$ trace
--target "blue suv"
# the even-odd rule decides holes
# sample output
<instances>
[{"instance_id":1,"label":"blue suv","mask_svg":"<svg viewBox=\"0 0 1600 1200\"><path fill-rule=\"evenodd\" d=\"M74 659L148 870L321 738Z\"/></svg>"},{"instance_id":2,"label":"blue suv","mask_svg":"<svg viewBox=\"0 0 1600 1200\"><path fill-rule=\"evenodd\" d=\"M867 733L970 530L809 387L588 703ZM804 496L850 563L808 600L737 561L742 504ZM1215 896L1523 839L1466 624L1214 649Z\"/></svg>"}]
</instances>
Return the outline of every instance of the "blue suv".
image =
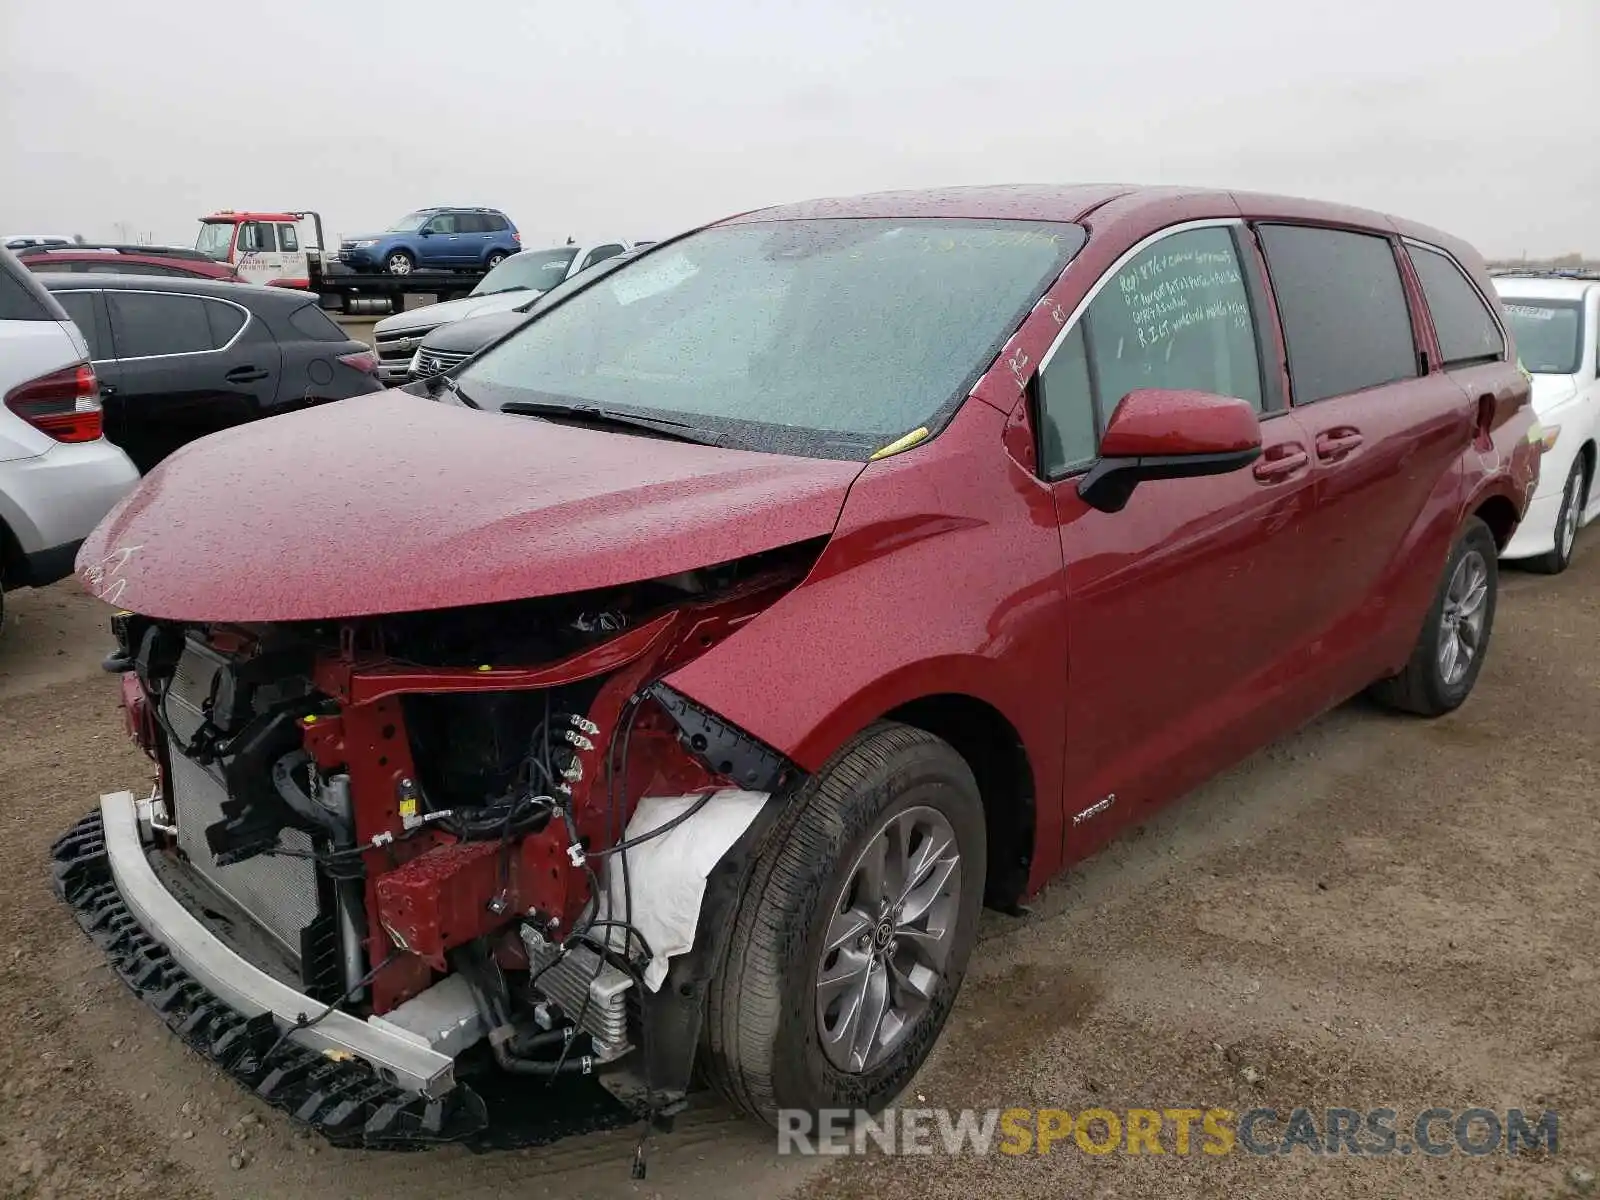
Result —
<instances>
[{"instance_id":1,"label":"blue suv","mask_svg":"<svg viewBox=\"0 0 1600 1200\"><path fill-rule=\"evenodd\" d=\"M421 268L487 270L521 249L520 236L509 218L499 210L477 207L468 208L434 207L409 213L384 233L356 235L342 240L338 259L353 270L405 275Z\"/></svg>"}]
</instances>

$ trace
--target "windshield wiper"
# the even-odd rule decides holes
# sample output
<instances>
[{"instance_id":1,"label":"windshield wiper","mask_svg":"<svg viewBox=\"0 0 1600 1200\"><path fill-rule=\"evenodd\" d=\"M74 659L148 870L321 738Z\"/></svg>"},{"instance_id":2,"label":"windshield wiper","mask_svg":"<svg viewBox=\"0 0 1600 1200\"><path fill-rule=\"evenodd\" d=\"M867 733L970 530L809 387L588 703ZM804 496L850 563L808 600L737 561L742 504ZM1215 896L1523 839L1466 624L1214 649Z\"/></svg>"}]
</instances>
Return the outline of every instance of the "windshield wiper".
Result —
<instances>
[{"instance_id":1,"label":"windshield wiper","mask_svg":"<svg viewBox=\"0 0 1600 1200\"><path fill-rule=\"evenodd\" d=\"M441 390L448 391L452 397L465 406L477 409L482 407L469 397L449 375L440 373L427 378L424 382L430 394L436 395Z\"/></svg>"},{"instance_id":2,"label":"windshield wiper","mask_svg":"<svg viewBox=\"0 0 1600 1200\"><path fill-rule=\"evenodd\" d=\"M500 406L500 411L511 414L575 419L590 424L642 429L688 443L711 446L722 446L722 436L716 432L666 418L623 413L591 405L537 401L511 401Z\"/></svg>"}]
</instances>

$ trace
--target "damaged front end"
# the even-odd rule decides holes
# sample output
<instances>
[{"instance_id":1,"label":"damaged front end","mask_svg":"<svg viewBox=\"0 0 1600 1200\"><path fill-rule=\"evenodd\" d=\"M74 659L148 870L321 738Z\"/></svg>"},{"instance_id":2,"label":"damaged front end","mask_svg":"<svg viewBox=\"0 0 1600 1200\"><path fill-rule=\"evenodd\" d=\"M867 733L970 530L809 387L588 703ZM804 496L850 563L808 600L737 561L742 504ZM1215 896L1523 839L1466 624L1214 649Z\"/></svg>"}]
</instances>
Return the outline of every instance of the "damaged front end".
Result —
<instances>
[{"instance_id":1,"label":"damaged front end","mask_svg":"<svg viewBox=\"0 0 1600 1200\"><path fill-rule=\"evenodd\" d=\"M127 725L157 766L149 799L117 792L54 846L56 887L126 981L186 1040L263 1097L342 1144L391 1145L477 1138L494 1122L484 1095L507 1095L506 1082L592 1075L632 1114L661 1118L680 1107L689 1088L704 996L748 860L774 816L767 799L797 778L793 764L661 682L669 672L722 641L801 581L821 547L812 541L666 579L576 595L319 623L189 624L118 612L108 669L121 672Z\"/></svg>"}]
</instances>

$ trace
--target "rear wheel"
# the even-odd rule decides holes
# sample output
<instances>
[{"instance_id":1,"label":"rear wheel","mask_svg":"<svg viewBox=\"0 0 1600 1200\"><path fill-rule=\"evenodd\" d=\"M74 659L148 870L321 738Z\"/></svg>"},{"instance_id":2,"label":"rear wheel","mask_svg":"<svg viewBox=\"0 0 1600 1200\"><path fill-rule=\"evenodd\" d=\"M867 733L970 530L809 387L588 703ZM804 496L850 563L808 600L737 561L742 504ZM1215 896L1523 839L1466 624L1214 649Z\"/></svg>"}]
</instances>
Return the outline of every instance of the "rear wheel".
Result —
<instances>
[{"instance_id":1,"label":"rear wheel","mask_svg":"<svg viewBox=\"0 0 1600 1200\"><path fill-rule=\"evenodd\" d=\"M983 807L969 766L946 742L909 726L881 722L865 731L788 802L788 812L753 865L720 970L710 989L705 1026L708 1076L737 1108L776 1125L779 1109L881 1109L904 1087L931 1049L960 987L973 942L983 893L986 852Z\"/></svg>"},{"instance_id":2,"label":"rear wheel","mask_svg":"<svg viewBox=\"0 0 1600 1200\"><path fill-rule=\"evenodd\" d=\"M491 252L488 256L485 263L486 269L492 269L501 263L508 255L503 251L497 250Z\"/></svg>"},{"instance_id":3,"label":"rear wheel","mask_svg":"<svg viewBox=\"0 0 1600 1200\"><path fill-rule=\"evenodd\" d=\"M1573 463L1563 489L1561 505L1556 518L1553 549L1545 554L1528 560L1527 565L1533 570L1547 574L1558 574L1566 570L1571 561L1577 531L1586 502L1587 484L1583 457L1579 456Z\"/></svg>"},{"instance_id":4,"label":"rear wheel","mask_svg":"<svg viewBox=\"0 0 1600 1200\"><path fill-rule=\"evenodd\" d=\"M392 275L409 275L415 268L415 261L409 252L404 250L396 250L387 256L385 262L385 270Z\"/></svg>"},{"instance_id":5,"label":"rear wheel","mask_svg":"<svg viewBox=\"0 0 1600 1200\"><path fill-rule=\"evenodd\" d=\"M1471 692L1486 655L1494 620L1498 581L1498 550L1488 526L1478 517L1469 517L1450 552L1437 592L1407 666L1400 674L1375 684L1371 690L1376 699L1394 708L1427 716L1441 715L1457 708Z\"/></svg>"}]
</instances>

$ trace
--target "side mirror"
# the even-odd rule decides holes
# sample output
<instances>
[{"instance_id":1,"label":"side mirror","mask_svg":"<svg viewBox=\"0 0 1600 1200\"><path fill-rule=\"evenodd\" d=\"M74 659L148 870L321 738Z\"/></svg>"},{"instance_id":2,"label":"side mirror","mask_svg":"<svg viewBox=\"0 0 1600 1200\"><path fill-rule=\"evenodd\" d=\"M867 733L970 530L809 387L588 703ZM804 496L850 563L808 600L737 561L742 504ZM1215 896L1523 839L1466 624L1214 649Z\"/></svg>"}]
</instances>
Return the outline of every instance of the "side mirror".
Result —
<instances>
[{"instance_id":1,"label":"side mirror","mask_svg":"<svg viewBox=\"0 0 1600 1200\"><path fill-rule=\"evenodd\" d=\"M1141 389L1128 393L1116 407L1101 439L1098 461L1079 481L1078 493L1090 506L1107 513L1122 511L1137 484L1150 480L1195 477L1233 472L1250 464L1262 453L1260 424L1253 408L1243 400L1194 391Z\"/></svg>"},{"instance_id":2,"label":"side mirror","mask_svg":"<svg viewBox=\"0 0 1600 1200\"><path fill-rule=\"evenodd\" d=\"M432 236L434 231L430 228L425 227L419 231L420 236L425 238Z\"/></svg>"}]
</instances>

